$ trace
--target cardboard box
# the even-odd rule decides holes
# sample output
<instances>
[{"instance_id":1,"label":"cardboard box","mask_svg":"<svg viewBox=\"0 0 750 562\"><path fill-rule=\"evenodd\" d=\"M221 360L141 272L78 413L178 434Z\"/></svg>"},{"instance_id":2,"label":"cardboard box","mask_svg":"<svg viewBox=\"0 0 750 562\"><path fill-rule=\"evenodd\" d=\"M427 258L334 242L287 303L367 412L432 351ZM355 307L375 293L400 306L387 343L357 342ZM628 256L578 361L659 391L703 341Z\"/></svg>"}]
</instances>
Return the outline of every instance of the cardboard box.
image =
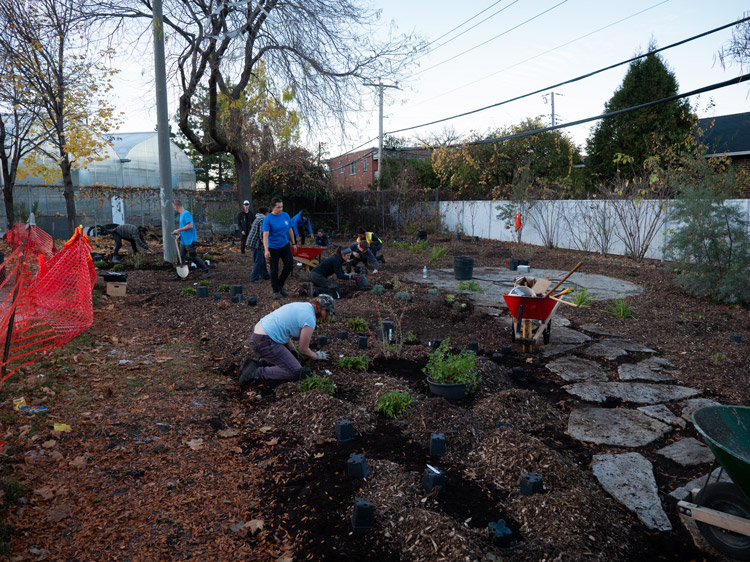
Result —
<instances>
[{"instance_id":1,"label":"cardboard box","mask_svg":"<svg viewBox=\"0 0 750 562\"><path fill-rule=\"evenodd\" d=\"M116 297L121 296L125 296L127 288L127 283L122 283L108 282L106 287L106 291L107 295Z\"/></svg>"}]
</instances>

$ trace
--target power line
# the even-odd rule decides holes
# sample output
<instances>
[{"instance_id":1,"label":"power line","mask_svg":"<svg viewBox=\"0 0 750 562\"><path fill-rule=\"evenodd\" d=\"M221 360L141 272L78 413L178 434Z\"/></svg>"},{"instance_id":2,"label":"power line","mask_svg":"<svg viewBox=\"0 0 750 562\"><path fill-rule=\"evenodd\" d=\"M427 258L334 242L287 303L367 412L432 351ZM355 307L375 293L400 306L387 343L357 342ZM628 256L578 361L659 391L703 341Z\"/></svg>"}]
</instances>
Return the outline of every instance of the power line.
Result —
<instances>
[{"instance_id":1,"label":"power line","mask_svg":"<svg viewBox=\"0 0 750 562\"><path fill-rule=\"evenodd\" d=\"M412 78L435 68L469 52L470 52L522 26L538 18L563 4L569 0L562 0L562 1L548 9L543 11L528 19L475 46L468 49L452 57L427 68L419 71L411 75L407 79Z\"/></svg>"},{"instance_id":2,"label":"power line","mask_svg":"<svg viewBox=\"0 0 750 562\"><path fill-rule=\"evenodd\" d=\"M504 136L470 142L465 144L473 145L490 143L524 137L578 125L638 110L660 104L669 102L732 85L739 84L750 79L750 73L738 77L708 86L693 90L689 92L675 95L615 111L563 124L531 130Z\"/></svg>"},{"instance_id":3,"label":"power line","mask_svg":"<svg viewBox=\"0 0 750 562\"><path fill-rule=\"evenodd\" d=\"M750 17L746 17L739 20L702 33L691 37L631 58L565 81L524 94L493 104L452 116L436 120L431 122L387 132L386 134L393 134L432 125L473 114L503 105L562 86L573 83L625 64L628 64L640 59L692 41L733 26L735 26L750 20Z\"/></svg>"},{"instance_id":4,"label":"power line","mask_svg":"<svg viewBox=\"0 0 750 562\"><path fill-rule=\"evenodd\" d=\"M518 62L487 75L481 78L427 99L423 103L430 101L475 84L506 71L567 46L592 35L621 23L627 20L642 14L666 3L671 0L664 0L651 6L618 20L585 34Z\"/></svg>"}]
</instances>

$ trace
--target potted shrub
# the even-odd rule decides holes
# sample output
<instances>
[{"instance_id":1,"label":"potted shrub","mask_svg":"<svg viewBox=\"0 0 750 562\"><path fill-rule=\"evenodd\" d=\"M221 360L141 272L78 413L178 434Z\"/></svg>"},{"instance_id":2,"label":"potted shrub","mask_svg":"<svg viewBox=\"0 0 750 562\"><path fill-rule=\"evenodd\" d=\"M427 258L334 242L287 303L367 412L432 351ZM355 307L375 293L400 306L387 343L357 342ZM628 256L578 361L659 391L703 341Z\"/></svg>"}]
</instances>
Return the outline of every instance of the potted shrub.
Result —
<instances>
[{"instance_id":1,"label":"potted shrub","mask_svg":"<svg viewBox=\"0 0 750 562\"><path fill-rule=\"evenodd\" d=\"M424 370L427 375L427 383L432 393L450 399L460 399L475 391L481 379L475 369L476 354L472 351L464 350L457 354L451 354L449 350L449 338L447 338L433 351Z\"/></svg>"}]
</instances>

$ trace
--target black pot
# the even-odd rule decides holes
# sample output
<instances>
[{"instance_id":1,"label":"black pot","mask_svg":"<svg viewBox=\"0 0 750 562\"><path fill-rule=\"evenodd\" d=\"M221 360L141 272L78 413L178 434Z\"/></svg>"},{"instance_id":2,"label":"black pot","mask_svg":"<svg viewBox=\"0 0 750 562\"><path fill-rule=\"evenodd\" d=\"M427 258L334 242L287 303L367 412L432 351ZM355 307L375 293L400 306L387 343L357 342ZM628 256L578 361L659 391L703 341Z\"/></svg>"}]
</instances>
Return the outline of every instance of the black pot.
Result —
<instances>
[{"instance_id":1,"label":"black pot","mask_svg":"<svg viewBox=\"0 0 750 562\"><path fill-rule=\"evenodd\" d=\"M355 502L354 511L351 520L353 530L365 530L373 528L374 524L374 504L369 500L361 498L355 498Z\"/></svg>"},{"instance_id":2,"label":"black pot","mask_svg":"<svg viewBox=\"0 0 750 562\"><path fill-rule=\"evenodd\" d=\"M335 422L335 432L338 442L346 442L350 441L354 439L354 432L352 423L348 420L343 419Z\"/></svg>"},{"instance_id":3,"label":"black pot","mask_svg":"<svg viewBox=\"0 0 750 562\"><path fill-rule=\"evenodd\" d=\"M542 477L532 472L522 476L520 480L520 493L527 496L539 493L543 493L543 481Z\"/></svg>"},{"instance_id":4,"label":"black pot","mask_svg":"<svg viewBox=\"0 0 750 562\"><path fill-rule=\"evenodd\" d=\"M128 273L126 272L106 272L102 274L102 279L106 282L123 283L127 283Z\"/></svg>"},{"instance_id":5,"label":"black pot","mask_svg":"<svg viewBox=\"0 0 750 562\"><path fill-rule=\"evenodd\" d=\"M443 433L434 434L434 432L431 436L429 448L429 453L431 456L440 457L444 456L446 453L446 445L445 438Z\"/></svg>"},{"instance_id":6,"label":"black pot","mask_svg":"<svg viewBox=\"0 0 750 562\"><path fill-rule=\"evenodd\" d=\"M452 399L456 400L464 398L470 393L471 387L468 383L457 383L451 384L437 383L428 377L427 381L430 391L437 396L441 396L447 399Z\"/></svg>"},{"instance_id":7,"label":"black pot","mask_svg":"<svg viewBox=\"0 0 750 562\"><path fill-rule=\"evenodd\" d=\"M369 467L363 454L352 453L347 462L347 468L348 476L354 478L361 478L363 479L367 477L369 473Z\"/></svg>"},{"instance_id":8,"label":"black pot","mask_svg":"<svg viewBox=\"0 0 750 562\"><path fill-rule=\"evenodd\" d=\"M479 352L478 342L476 341L470 341L468 346L467 349L469 351L473 351L473 352L478 354Z\"/></svg>"},{"instance_id":9,"label":"black pot","mask_svg":"<svg viewBox=\"0 0 750 562\"><path fill-rule=\"evenodd\" d=\"M328 343L328 337L324 335L320 335L318 338L318 348L321 349L325 347Z\"/></svg>"},{"instance_id":10,"label":"black pot","mask_svg":"<svg viewBox=\"0 0 750 562\"><path fill-rule=\"evenodd\" d=\"M231 285L230 290L230 294L232 297L236 295L240 295L240 300L242 300L242 291L243 293L242 285Z\"/></svg>"},{"instance_id":11,"label":"black pot","mask_svg":"<svg viewBox=\"0 0 750 562\"><path fill-rule=\"evenodd\" d=\"M499 548L508 548L512 546L513 542L512 531L506 525L505 520L501 519L496 522L490 522L488 525L493 537L493 544Z\"/></svg>"},{"instance_id":12,"label":"black pot","mask_svg":"<svg viewBox=\"0 0 750 562\"><path fill-rule=\"evenodd\" d=\"M241 293L237 294L231 295L231 302L234 303L239 303L243 301L243 297Z\"/></svg>"},{"instance_id":13,"label":"black pot","mask_svg":"<svg viewBox=\"0 0 750 562\"><path fill-rule=\"evenodd\" d=\"M358 344L358 348L361 349L367 349L368 341L368 337L366 336L359 336Z\"/></svg>"},{"instance_id":14,"label":"black pot","mask_svg":"<svg viewBox=\"0 0 750 562\"><path fill-rule=\"evenodd\" d=\"M509 260L509 270L512 271L517 271L517 267L519 264L519 260L514 259L510 259L512 260Z\"/></svg>"},{"instance_id":15,"label":"black pot","mask_svg":"<svg viewBox=\"0 0 750 562\"><path fill-rule=\"evenodd\" d=\"M196 290L196 297L199 298L207 298L208 296L208 287L204 286L198 286Z\"/></svg>"},{"instance_id":16,"label":"black pot","mask_svg":"<svg viewBox=\"0 0 750 562\"><path fill-rule=\"evenodd\" d=\"M426 468L423 473L422 482L423 490L427 493L431 493L436 486L441 486L440 493L445 492L446 482L444 473L434 470L430 468Z\"/></svg>"},{"instance_id":17,"label":"black pot","mask_svg":"<svg viewBox=\"0 0 750 562\"><path fill-rule=\"evenodd\" d=\"M344 330L338 332L337 337L342 340L344 340L348 339L348 331Z\"/></svg>"},{"instance_id":18,"label":"black pot","mask_svg":"<svg viewBox=\"0 0 750 562\"><path fill-rule=\"evenodd\" d=\"M417 232L417 240L427 240L427 231L422 230Z\"/></svg>"},{"instance_id":19,"label":"black pot","mask_svg":"<svg viewBox=\"0 0 750 562\"><path fill-rule=\"evenodd\" d=\"M256 306L258 301L258 300L257 296L253 296L249 297L247 302L248 306Z\"/></svg>"},{"instance_id":20,"label":"black pot","mask_svg":"<svg viewBox=\"0 0 750 562\"><path fill-rule=\"evenodd\" d=\"M222 299L222 293L218 292L220 293L214 293L214 300L217 301L221 301Z\"/></svg>"},{"instance_id":21,"label":"black pot","mask_svg":"<svg viewBox=\"0 0 750 562\"><path fill-rule=\"evenodd\" d=\"M471 280L473 276L474 258L457 256L453 258L454 270L454 276L456 280Z\"/></svg>"}]
</instances>

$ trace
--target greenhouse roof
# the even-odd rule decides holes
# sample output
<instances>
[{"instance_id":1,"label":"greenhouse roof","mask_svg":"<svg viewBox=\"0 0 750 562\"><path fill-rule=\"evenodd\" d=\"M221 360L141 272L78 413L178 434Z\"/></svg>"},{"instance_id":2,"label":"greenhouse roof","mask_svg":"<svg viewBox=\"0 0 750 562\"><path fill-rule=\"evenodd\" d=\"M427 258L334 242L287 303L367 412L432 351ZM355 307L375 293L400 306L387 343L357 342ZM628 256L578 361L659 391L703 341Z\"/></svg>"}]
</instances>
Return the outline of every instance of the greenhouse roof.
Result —
<instances>
[{"instance_id":1,"label":"greenhouse roof","mask_svg":"<svg viewBox=\"0 0 750 562\"><path fill-rule=\"evenodd\" d=\"M141 142L157 134L156 130L151 132L135 133L125 133L109 134L103 135L106 139L112 141L112 147L120 159L125 159L132 148Z\"/></svg>"}]
</instances>

